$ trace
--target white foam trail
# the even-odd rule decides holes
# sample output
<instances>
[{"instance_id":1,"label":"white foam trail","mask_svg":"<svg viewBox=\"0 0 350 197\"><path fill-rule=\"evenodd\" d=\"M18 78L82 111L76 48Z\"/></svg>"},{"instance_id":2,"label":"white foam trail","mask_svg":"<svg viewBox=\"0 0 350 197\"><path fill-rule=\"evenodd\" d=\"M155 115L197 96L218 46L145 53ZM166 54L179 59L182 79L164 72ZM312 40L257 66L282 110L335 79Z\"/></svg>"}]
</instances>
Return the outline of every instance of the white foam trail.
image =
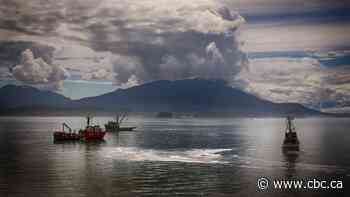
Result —
<instances>
[{"instance_id":1,"label":"white foam trail","mask_svg":"<svg viewBox=\"0 0 350 197\"><path fill-rule=\"evenodd\" d=\"M223 158L223 152L232 151L232 149L192 149L185 151L167 151L151 149L143 149L132 147L119 147L113 148L111 147L107 148L107 147L102 149L101 154L106 157L117 160L136 161L148 161L171 162L199 163L216 164L226 164L231 163L237 165L238 167L252 169L285 169L287 163L284 161L271 161L249 157L243 157L236 154L231 155L233 160L228 160ZM325 165L300 163L296 162L294 168L299 169L313 171L333 172L338 171L346 171L348 170L337 166Z\"/></svg>"},{"instance_id":2,"label":"white foam trail","mask_svg":"<svg viewBox=\"0 0 350 197\"><path fill-rule=\"evenodd\" d=\"M165 151L150 149L142 149L126 147L119 147L115 148L107 148L103 150L103 153L106 157L119 160L138 161L152 161L175 162L198 163L227 163L222 160L222 156L219 152L227 151L231 151L231 149L193 149L186 151Z\"/></svg>"}]
</instances>

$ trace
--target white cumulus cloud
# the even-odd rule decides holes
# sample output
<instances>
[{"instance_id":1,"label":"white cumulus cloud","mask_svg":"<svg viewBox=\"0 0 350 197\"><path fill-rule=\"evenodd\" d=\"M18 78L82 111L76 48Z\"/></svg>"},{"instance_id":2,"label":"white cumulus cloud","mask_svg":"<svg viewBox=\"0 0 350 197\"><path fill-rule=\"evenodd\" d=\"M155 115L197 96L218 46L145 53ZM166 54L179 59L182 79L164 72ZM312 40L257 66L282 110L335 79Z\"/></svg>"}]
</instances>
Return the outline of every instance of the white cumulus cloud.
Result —
<instances>
[{"instance_id":1,"label":"white cumulus cloud","mask_svg":"<svg viewBox=\"0 0 350 197\"><path fill-rule=\"evenodd\" d=\"M261 58L250 60L249 65L239 73L238 78L243 81L245 85L244 89L247 91L275 102L295 102L313 106L318 106L320 101L324 99L322 93L325 87L324 79L327 75L327 73L320 65L319 61L313 58Z\"/></svg>"},{"instance_id":2,"label":"white cumulus cloud","mask_svg":"<svg viewBox=\"0 0 350 197\"><path fill-rule=\"evenodd\" d=\"M19 81L34 85L39 84L43 84L51 87L57 90L61 88L63 80L67 77L67 71L62 67L58 65L50 64L46 62L41 58L35 58L32 51L30 49L26 49L26 50L22 52L21 57L20 63L12 69L13 76Z\"/></svg>"}]
</instances>

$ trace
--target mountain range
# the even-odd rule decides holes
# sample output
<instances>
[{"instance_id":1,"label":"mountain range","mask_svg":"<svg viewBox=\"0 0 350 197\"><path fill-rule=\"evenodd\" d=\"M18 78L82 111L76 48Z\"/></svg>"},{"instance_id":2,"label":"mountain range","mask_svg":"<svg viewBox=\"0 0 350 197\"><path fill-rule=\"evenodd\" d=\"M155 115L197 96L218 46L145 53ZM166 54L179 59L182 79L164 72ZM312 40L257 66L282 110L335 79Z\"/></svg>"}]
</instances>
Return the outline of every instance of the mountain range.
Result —
<instances>
[{"instance_id":1,"label":"mountain range","mask_svg":"<svg viewBox=\"0 0 350 197\"><path fill-rule=\"evenodd\" d=\"M72 100L59 94L48 91L42 91L32 87L9 85L0 88L0 111L4 114L15 111L19 112L24 110L31 111L45 110L45 112L58 110L59 111L89 110L114 112L122 110L134 112L173 112L186 113L209 114L223 114L237 116L279 116L288 114L301 115L322 115L322 113L305 107L296 103L274 103L257 97L226 85L224 81L216 80L190 79L172 81L164 80L156 81L125 89L121 89L105 94L93 97L84 98L77 100Z\"/></svg>"}]
</instances>

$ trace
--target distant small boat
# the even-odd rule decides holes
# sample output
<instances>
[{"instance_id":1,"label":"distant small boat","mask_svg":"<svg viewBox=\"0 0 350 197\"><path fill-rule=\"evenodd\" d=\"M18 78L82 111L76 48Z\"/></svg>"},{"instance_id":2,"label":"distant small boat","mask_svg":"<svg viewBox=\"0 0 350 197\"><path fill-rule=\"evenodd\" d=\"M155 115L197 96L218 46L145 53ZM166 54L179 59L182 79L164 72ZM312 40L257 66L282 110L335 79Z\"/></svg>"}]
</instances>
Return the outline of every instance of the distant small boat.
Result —
<instances>
[{"instance_id":1,"label":"distant small boat","mask_svg":"<svg viewBox=\"0 0 350 197\"><path fill-rule=\"evenodd\" d=\"M109 121L107 122L109 123L105 124L105 128L107 132L113 132L128 131L132 131L137 127L121 127L121 123L125 120L126 116L126 113L122 114L117 114L116 117L115 121Z\"/></svg>"},{"instance_id":2,"label":"distant small boat","mask_svg":"<svg viewBox=\"0 0 350 197\"><path fill-rule=\"evenodd\" d=\"M283 143L283 148L289 148L298 149L300 144L298 139L295 127L293 123L294 118L290 116L288 116L286 120L286 126L285 137Z\"/></svg>"},{"instance_id":3,"label":"distant small boat","mask_svg":"<svg viewBox=\"0 0 350 197\"><path fill-rule=\"evenodd\" d=\"M120 125L115 121L109 121L106 125L105 123L105 128L107 132L113 132L128 131L132 131L137 127L120 127Z\"/></svg>"},{"instance_id":4,"label":"distant small boat","mask_svg":"<svg viewBox=\"0 0 350 197\"><path fill-rule=\"evenodd\" d=\"M158 112L156 116L158 118L172 118L173 117L173 113L169 112Z\"/></svg>"}]
</instances>

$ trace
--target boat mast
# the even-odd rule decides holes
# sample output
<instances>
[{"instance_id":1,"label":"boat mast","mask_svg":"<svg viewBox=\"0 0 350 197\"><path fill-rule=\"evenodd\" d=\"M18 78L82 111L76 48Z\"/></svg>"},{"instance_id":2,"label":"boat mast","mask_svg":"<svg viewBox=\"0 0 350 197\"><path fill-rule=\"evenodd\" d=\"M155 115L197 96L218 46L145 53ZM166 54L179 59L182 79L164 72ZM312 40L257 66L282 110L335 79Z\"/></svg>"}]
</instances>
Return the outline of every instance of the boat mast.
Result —
<instances>
[{"instance_id":1,"label":"boat mast","mask_svg":"<svg viewBox=\"0 0 350 197\"><path fill-rule=\"evenodd\" d=\"M89 115L85 118L87 118L87 127L89 127L91 122L91 118L92 119L90 115Z\"/></svg>"},{"instance_id":2,"label":"boat mast","mask_svg":"<svg viewBox=\"0 0 350 197\"><path fill-rule=\"evenodd\" d=\"M288 133L294 132L295 129L292 120L293 122L293 118L290 116L288 116L287 119L287 124L286 131L287 133L290 132Z\"/></svg>"},{"instance_id":3,"label":"boat mast","mask_svg":"<svg viewBox=\"0 0 350 197\"><path fill-rule=\"evenodd\" d=\"M117 127L118 129L120 127L119 120L120 122L119 118L119 114L117 113L116 117L116 121Z\"/></svg>"},{"instance_id":4,"label":"boat mast","mask_svg":"<svg viewBox=\"0 0 350 197\"><path fill-rule=\"evenodd\" d=\"M127 112L123 113L117 113L116 116L116 122L118 129L122 123L126 118L127 114Z\"/></svg>"}]
</instances>

